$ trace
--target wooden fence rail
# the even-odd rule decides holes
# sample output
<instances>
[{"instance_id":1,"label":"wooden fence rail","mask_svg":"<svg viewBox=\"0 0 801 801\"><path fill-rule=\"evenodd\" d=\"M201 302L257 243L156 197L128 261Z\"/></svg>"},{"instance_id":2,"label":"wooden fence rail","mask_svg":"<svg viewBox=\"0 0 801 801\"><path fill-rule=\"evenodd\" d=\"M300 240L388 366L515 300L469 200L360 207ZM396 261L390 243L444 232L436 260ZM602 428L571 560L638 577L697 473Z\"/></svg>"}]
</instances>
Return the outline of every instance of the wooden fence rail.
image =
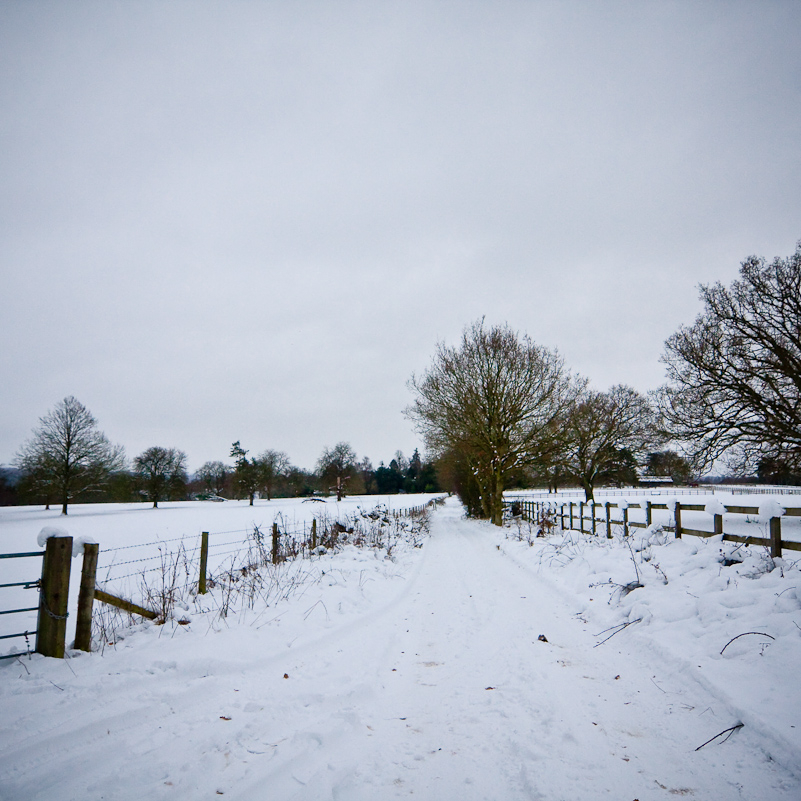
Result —
<instances>
[{"instance_id":1,"label":"wooden fence rail","mask_svg":"<svg viewBox=\"0 0 801 801\"><path fill-rule=\"evenodd\" d=\"M652 510L670 510L672 505L651 502L620 504L607 501L603 503L571 501L559 504L552 502L517 500L505 502L506 506L516 511L532 522L539 523L546 512L559 520L561 529L579 530L583 533L597 534L597 524L604 524L606 536L611 538L611 525L623 525L624 536L629 536L629 528L646 528L652 524ZM781 557L783 549L801 552L801 542L782 539L782 518L801 517L801 508L787 508L781 517L771 517L769 524L769 538L725 532L723 514L713 514L713 531L685 527L682 523L682 511L705 512L707 506L703 504L682 503L677 501L673 510L673 525L665 526L666 530L673 530L677 538L687 535L706 537L722 535L723 540L770 547L772 557ZM722 504L726 514L741 515L759 515L759 507L730 504ZM629 520L629 509L645 509L645 522ZM622 519L612 520L611 509L621 509ZM598 517L596 512L599 506L605 511L603 517Z\"/></svg>"}]
</instances>

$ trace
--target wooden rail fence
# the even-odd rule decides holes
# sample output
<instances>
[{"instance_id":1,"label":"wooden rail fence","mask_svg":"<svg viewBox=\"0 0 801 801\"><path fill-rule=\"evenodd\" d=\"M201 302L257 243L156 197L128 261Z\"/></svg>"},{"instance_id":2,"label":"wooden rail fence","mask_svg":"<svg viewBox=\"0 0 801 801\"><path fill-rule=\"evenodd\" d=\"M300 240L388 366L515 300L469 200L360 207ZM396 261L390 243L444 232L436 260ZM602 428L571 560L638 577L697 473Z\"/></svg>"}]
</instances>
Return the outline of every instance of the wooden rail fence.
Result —
<instances>
[{"instance_id":1,"label":"wooden rail fence","mask_svg":"<svg viewBox=\"0 0 801 801\"><path fill-rule=\"evenodd\" d=\"M553 520L558 517L561 529L577 530L595 535L599 524L603 525L607 537L612 538L611 528L613 524L623 526L624 536L629 536L629 528L646 528L652 524L652 510L670 510L672 505L651 502L620 504L607 501L603 503L571 501L564 503L525 500L505 501L505 506L520 513L524 518L534 523L540 523L547 512ZM673 511L673 525L664 526L668 530L674 530L677 538L687 535L706 537L722 535L723 540L770 547L772 557L781 557L783 549L801 552L801 542L782 540L782 518L801 517L801 508L787 508L781 517L770 517L768 538L724 532L723 514L713 514L713 531L695 529L682 526L682 511L705 512L707 505L676 502ZM726 514L739 515L759 515L759 507L722 504ZM645 522L629 520L629 509L645 509ZM621 509L622 519L612 519L612 509ZM599 507L604 511L603 516L599 517L597 511Z\"/></svg>"}]
</instances>

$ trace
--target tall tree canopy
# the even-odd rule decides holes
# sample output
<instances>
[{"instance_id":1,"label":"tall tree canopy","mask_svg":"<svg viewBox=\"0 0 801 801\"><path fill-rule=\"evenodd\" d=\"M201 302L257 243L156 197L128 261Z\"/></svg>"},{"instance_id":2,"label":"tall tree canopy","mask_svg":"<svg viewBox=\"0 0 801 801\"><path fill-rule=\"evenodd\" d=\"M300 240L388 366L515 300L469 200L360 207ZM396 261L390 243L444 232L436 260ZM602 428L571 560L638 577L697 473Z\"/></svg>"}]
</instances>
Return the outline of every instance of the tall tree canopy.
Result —
<instances>
[{"instance_id":1,"label":"tall tree canopy","mask_svg":"<svg viewBox=\"0 0 801 801\"><path fill-rule=\"evenodd\" d=\"M777 258L769 264L754 255L741 264L740 277L727 288L719 283L699 287L704 310L691 327L682 327L666 341L662 359L667 366L668 383L658 391L658 399L665 433L684 444L698 467L706 467L727 451L741 467L753 467L763 458L776 460L797 471L801 466L801 241L793 255L787 259Z\"/></svg>"},{"instance_id":2,"label":"tall tree canopy","mask_svg":"<svg viewBox=\"0 0 801 801\"><path fill-rule=\"evenodd\" d=\"M113 446L98 428L96 419L75 397L68 396L42 418L32 436L18 452L15 463L25 474L30 474L47 498L54 497L61 501L63 515L68 514L68 502L78 495L101 487L113 472L124 467L124 450L119 446Z\"/></svg>"},{"instance_id":3,"label":"tall tree canopy","mask_svg":"<svg viewBox=\"0 0 801 801\"><path fill-rule=\"evenodd\" d=\"M502 525L504 486L511 473L522 466L535 463L554 448L559 425L582 387L582 383L568 374L558 353L539 346L504 325L486 329L482 320L466 328L458 348L439 344L432 364L422 376L413 376L408 384L416 397L406 412L424 438L429 452L455 460L466 469L478 486L483 514L497 525Z\"/></svg>"}]
</instances>

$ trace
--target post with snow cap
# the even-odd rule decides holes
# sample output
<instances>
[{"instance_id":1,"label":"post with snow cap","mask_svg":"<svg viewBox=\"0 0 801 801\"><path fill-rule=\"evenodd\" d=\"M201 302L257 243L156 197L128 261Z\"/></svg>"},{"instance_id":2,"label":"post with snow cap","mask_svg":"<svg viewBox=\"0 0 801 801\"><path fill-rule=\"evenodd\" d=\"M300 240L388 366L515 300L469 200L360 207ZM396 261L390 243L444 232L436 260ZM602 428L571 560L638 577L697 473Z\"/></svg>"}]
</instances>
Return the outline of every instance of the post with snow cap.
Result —
<instances>
[{"instance_id":1,"label":"post with snow cap","mask_svg":"<svg viewBox=\"0 0 801 801\"><path fill-rule=\"evenodd\" d=\"M91 652L91 631L94 597L99 546L95 543L83 542L82 546L83 552L83 560L76 619L75 649Z\"/></svg>"},{"instance_id":2,"label":"post with snow cap","mask_svg":"<svg viewBox=\"0 0 801 801\"><path fill-rule=\"evenodd\" d=\"M63 658L65 653L66 623L68 612L68 599L73 539L63 531L45 528L39 535L39 544L45 546L40 592L36 645L36 652L55 658Z\"/></svg>"},{"instance_id":3,"label":"post with snow cap","mask_svg":"<svg viewBox=\"0 0 801 801\"><path fill-rule=\"evenodd\" d=\"M774 558L782 557L781 521L781 517L770 517L770 524L771 557Z\"/></svg>"},{"instance_id":4,"label":"post with snow cap","mask_svg":"<svg viewBox=\"0 0 801 801\"><path fill-rule=\"evenodd\" d=\"M771 557L777 558L782 556L781 521L781 516L785 514L786 510L781 504L774 499L766 499L759 505L759 515L764 518L768 518L769 524L770 545Z\"/></svg>"}]
</instances>

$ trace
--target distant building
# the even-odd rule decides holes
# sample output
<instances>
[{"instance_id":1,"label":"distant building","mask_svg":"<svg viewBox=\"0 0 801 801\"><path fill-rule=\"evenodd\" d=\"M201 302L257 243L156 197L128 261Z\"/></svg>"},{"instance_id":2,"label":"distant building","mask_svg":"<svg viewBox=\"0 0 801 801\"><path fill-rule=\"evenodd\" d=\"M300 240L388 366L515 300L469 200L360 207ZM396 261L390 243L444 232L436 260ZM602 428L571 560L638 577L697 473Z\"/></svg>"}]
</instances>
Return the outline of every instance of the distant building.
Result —
<instances>
[{"instance_id":1,"label":"distant building","mask_svg":"<svg viewBox=\"0 0 801 801\"><path fill-rule=\"evenodd\" d=\"M638 483L639 487L652 488L670 487L674 486L673 478L669 476L639 476Z\"/></svg>"}]
</instances>

